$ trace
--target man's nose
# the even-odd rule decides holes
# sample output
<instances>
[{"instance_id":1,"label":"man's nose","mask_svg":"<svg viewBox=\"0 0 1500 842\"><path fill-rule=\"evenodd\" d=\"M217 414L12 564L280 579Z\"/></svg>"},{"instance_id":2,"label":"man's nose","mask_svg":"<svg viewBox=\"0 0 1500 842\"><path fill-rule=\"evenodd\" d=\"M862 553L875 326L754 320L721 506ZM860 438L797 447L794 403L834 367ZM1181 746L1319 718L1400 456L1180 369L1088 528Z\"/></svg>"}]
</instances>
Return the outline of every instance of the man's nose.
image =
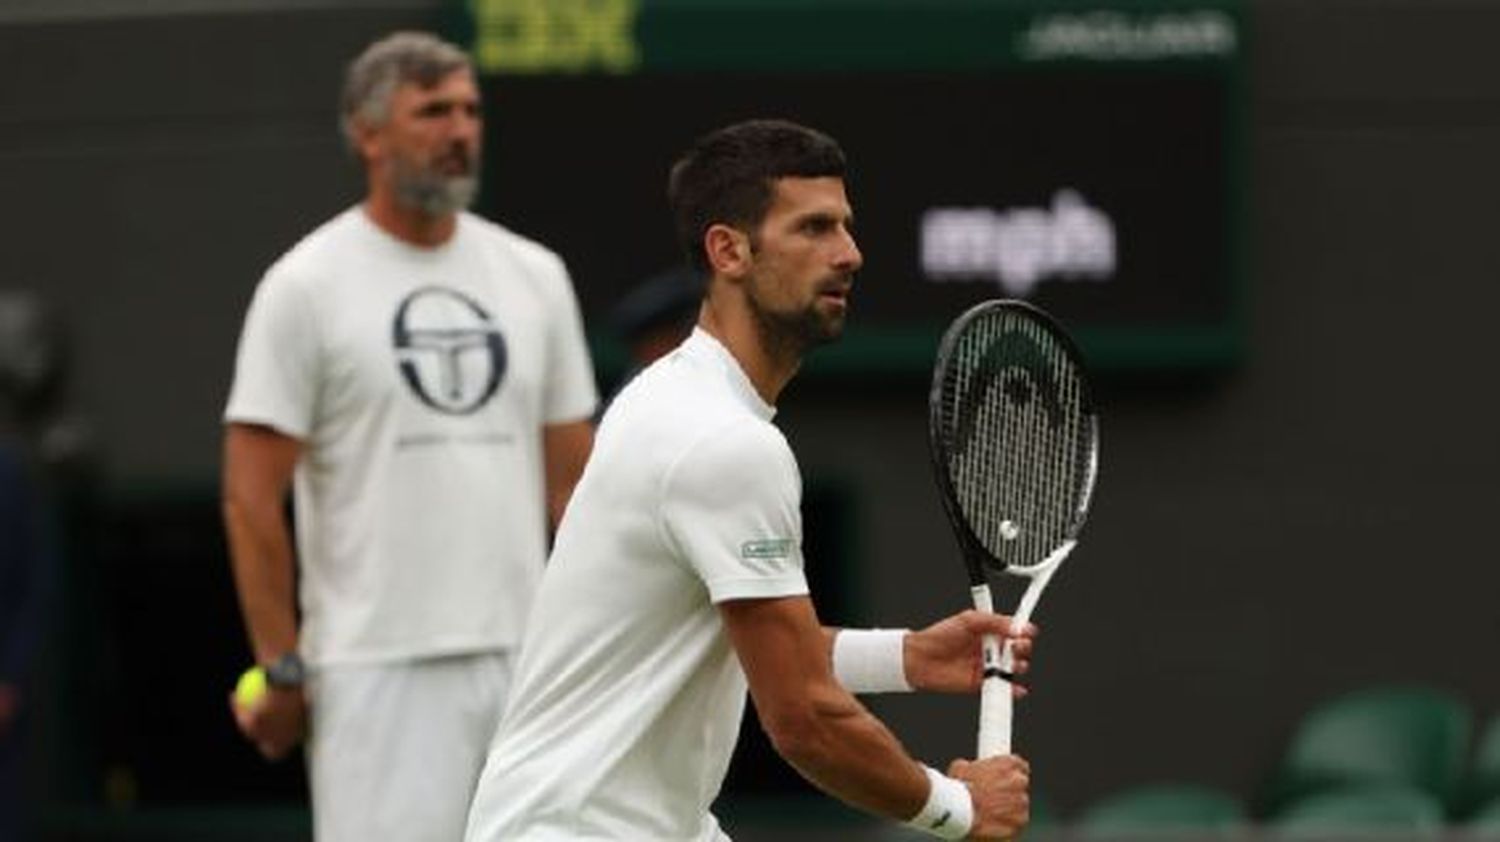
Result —
<instances>
[{"instance_id":1,"label":"man's nose","mask_svg":"<svg viewBox=\"0 0 1500 842\"><path fill-rule=\"evenodd\" d=\"M852 232L845 227L839 252L836 258L836 264L841 270L851 272L856 271L863 265L863 257Z\"/></svg>"}]
</instances>

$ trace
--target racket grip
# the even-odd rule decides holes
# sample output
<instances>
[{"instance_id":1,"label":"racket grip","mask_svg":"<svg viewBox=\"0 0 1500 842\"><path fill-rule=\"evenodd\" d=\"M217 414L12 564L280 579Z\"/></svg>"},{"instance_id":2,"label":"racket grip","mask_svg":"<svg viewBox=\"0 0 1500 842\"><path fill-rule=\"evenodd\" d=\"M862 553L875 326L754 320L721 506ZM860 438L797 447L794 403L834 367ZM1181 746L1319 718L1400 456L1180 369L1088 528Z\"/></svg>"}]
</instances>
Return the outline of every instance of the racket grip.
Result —
<instances>
[{"instance_id":1,"label":"racket grip","mask_svg":"<svg viewBox=\"0 0 1500 842\"><path fill-rule=\"evenodd\" d=\"M984 675L981 688L979 734L976 758L981 759L1011 752L1013 703L1011 683L1001 676L1002 649L999 639L993 635L985 635L982 641L983 667ZM986 584L971 588L975 609L993 614L992 593Z\"/></svg>"},{"instance_id":2,"label":"racket grip","mask_svg":"<svg viewBox=\"0 0 1500 842\"><path fill-rule=\"evenodd\" d=\"M1012 740L1013 710L1013 700L1011 684L1003 678L993 676L985 679L981 689L981 700L977 758L982 759L1010 753Z\"/></svg>"}]
</instances>

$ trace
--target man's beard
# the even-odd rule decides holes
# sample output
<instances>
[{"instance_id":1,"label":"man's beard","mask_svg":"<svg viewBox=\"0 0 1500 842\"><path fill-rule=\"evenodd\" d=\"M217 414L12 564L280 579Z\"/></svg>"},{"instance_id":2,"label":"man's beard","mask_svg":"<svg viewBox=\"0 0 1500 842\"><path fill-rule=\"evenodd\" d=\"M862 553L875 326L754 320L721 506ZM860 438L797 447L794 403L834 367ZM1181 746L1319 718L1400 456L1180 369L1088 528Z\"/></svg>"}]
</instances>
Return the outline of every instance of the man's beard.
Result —
<instances>
[{"instance_id":1,"label":"man's beard","mask_svg":"<svg viewBox=\"0 0 1500 842\"><path fill-rule=\"evenodd\" d=\"M807 306L793 312L778 312L764 307L753 292L747 297L751 314L756 323L759 334L769 350L778 355L786 353L801 357L814 348L837 340L842 334L846 311L841 309L828 313L821 312L817 305L823 289L829 286L846 286L847 284L831 279L818 285L818 295Z\"/></svg>"},{"instance_id":2,"label":"man's beard","mask_svg":"<svg viewBox=\"0 0 1500 842\"><path fill-rule=\"evenodd\" d=\"M466 174L456 176L443 174L430 167L416 166L406 161L398 160L393 163L393 181L396 197L401 204L433 217L443 216L463 210L470 206L477 195L479 183L477 161L470 162Z\"/></svg>"}]
</instances>

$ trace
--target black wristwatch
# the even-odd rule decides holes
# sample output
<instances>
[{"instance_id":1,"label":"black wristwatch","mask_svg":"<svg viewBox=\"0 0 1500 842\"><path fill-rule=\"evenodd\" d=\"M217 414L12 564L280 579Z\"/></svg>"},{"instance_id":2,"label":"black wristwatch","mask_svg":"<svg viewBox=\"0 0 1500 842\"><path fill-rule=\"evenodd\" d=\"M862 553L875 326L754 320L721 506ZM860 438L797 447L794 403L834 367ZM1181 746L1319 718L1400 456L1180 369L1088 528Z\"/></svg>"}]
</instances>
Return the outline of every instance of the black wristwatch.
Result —
<instances>
[{"instance_id":1,"label":"black wristwatch","mask_svg":"<svg viewBox=\"0 0 1500 842\"><path fill-rule=\"evenodd\" d=\"M306 676L306 669L303 661L295 651L290 651L281 655L274 661L263 667L268 686L279 688L297 688L303 686Z\"/></svg>"}]
</instances>

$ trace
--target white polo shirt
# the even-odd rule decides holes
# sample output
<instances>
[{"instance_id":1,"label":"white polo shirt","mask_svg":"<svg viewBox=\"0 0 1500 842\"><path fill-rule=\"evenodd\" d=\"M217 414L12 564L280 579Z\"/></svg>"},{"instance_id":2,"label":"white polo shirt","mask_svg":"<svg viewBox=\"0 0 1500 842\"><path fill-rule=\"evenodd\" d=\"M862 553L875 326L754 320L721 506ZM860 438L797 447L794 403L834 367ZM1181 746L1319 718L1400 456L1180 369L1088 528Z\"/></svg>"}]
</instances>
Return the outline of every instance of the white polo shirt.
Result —
<instances>
[{"instance_id":1,"label":"white polo shirt","mask_svg":"<svg viewBox=\"0 0 1500 842\"><path fill-rule=\"evenodd\" d=\"M525 638L510 708L491 751L470 811L467 842L610 840L700 842L725 838L708 810L724 779L743 715L747 685L714 603L730 600L807 594L801 551L800 476L786 439L770 422L774 409L762 401L735 360L717 340L698 329L683 345L645 370L619 395L602 422L591 459L569 505Z\"/></svg>"}]
</instances>

